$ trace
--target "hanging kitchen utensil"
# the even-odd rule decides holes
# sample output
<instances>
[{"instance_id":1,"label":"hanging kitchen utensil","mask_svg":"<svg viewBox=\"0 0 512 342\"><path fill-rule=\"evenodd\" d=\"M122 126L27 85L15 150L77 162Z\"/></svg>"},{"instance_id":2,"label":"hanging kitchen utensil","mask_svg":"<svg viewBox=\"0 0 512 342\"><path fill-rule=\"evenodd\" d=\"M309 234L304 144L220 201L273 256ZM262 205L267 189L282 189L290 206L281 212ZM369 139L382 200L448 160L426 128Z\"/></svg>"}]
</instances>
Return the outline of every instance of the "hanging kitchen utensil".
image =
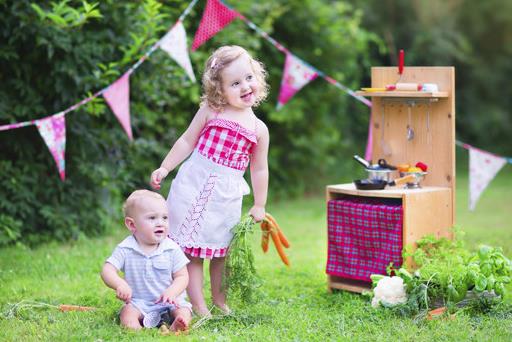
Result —
<instances>
[{"instance_id":1,"label":"hanging kitchen utensil","mask_svg":"<svg viewBox=\"0 0 512 342\"><path fill-rule=\"evenodd\" d=\"M354 182L356 189L361 190L380 190L384 189L388 185L393 186L405 184L414 181L414 175L407 175L407 176L396 179L394 181L376 180L362 179L364 180L355 180Z\"/></svg>"},{"instance_id":2,"label":"hanging kitchen utensil","mask_svg":"<svg viewBox=\"0 0 512 342\"><path fill-rule=\"evenodd\" d=\"M411 114L413 103L408 103L408 118L407 131L406 136L408 141L410 141L414 139L414 130L413 130L411 122L412 120L411 118L412 114Z\"/></svg>"}]
</instances>

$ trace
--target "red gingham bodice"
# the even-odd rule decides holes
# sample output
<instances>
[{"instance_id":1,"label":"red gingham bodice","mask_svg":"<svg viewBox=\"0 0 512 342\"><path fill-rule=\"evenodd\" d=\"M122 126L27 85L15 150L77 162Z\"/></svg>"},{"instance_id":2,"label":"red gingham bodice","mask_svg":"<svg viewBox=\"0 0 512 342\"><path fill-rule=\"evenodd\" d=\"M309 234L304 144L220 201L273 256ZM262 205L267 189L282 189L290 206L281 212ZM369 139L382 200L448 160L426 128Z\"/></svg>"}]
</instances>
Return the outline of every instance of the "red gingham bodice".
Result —
<instances>
[{"instance_id":1,"label":"red gingham bodice","mask_svg":"<svg viewBox=\"0 0 512 342\"><path fill-rule=\"evenodd\" d=\"M253 148L257 143L256 133L248 129L233 121L219 118L215 118L208 121L201 133L196 146L197 151L202 155L219 164L239 170L245 170L248 166Z\"/></svg>"}]
</instances>

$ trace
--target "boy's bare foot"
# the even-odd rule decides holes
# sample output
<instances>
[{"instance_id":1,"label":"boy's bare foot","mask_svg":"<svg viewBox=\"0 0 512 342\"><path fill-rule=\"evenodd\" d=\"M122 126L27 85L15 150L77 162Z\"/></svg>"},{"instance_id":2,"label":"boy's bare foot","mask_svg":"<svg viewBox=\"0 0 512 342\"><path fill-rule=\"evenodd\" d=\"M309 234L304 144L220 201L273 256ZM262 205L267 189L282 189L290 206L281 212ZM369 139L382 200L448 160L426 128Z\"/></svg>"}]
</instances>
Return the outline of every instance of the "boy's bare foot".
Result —
<instances>
[{"instance_id":1,"label":"boy's bare foot","mask_svg":"<svg viewBox=\"0 0 512 342\"><path fill-rule=\"evenodd\" d=\"M188 330L188 324L186 320L182 315L179 315L175 317L175 318L169 329L172 331L176 332L180 331L184 331Z\"/></svg>"}]
</instances>

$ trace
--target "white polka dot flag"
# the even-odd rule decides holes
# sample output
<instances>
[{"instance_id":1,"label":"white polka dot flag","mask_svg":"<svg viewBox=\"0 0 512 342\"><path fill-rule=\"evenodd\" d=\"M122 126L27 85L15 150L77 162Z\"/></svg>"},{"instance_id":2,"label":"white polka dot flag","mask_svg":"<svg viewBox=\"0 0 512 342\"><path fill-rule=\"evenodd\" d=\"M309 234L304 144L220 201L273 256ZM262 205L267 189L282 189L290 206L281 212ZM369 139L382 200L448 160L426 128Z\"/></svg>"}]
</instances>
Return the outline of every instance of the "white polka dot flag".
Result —
<instances>
[{"instance_id":1,"label":"white polka dot flag","mask_svg":"<svg viewBox=\"0 0 512 342\"><path fill-rule=\"evenodd\" d=\"M108 104L116 117L127 134L130 140L133 140L131 125L130 114L129 91L129 77L131 72L127 72L117 80L106 89L103 94L105 100Z\"/></svg>"},{"instance_id":2,"label":"white polka dot flag","mask_svg":"<svg viewBox=\"0 0 512 342\"><path fill-rule=\"evenodd\" d=\"M237 18L242 18L241 14L234 10L227 7L218 0L208 0L200 23L195 35L191 50L194 51L212 37Z\"/></svg>"},{"instance_id":3,"label":"white polka dot flag","mask_svg":"<svg viewBox=\"0 0 512 342\"><path fill-rule=\"evenodd\" d=\"M160 48L168 53L177 63L179 65L185 70L189 78L194 82L197 82L193 71L188 52L187 45L187 41L186 32L184 27L181 21L178 21L168 33L164 36L160 42Z\"/></svg>"},{"instance_id":4,"label":"white polka dot flag","mask_svg":"<svg viewBox=\"0 0 512 342\"><path fill-rule=\"evenodd\" d=\"M469 209L474 210L477 202L481 194L496 175L507 162L507 159L490 153L465 144L465 148L469 149Z\"/></svg>"},{"instance_id":5,"label":"white polka dot flag","mask_svg":"<svg viewBox=\"0 0 512 342\"><path fill-rule=\"evenodd\" d=\"M281 109L299 90L318 76L316 71L291 53L287 53L285 63L284 70L278 99L277 110Z\"/></svg>"},{"instance_id":6,"label":"white polka dot flag","mask_svg":"<svg viewBox=\"0 0 512 342\"><path fill-rule=\"evenodd\" d=\"M65 180L65 153L66 137L65 114L63 112L41 119L35 120L35 124L41 136L45 142L55 161L58 169L61 180Z\"/></svg>"}]
</instances>

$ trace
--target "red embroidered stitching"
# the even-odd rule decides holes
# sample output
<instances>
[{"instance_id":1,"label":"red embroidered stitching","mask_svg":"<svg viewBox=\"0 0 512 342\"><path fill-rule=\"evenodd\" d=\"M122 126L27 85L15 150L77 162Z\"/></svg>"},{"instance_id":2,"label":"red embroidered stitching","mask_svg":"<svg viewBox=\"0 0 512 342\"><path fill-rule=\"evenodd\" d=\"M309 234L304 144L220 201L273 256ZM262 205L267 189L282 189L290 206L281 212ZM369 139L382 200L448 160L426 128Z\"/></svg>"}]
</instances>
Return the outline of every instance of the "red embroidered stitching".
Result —
<instances>
[{"instance_id":1,"label":"red embroidered stitching","mask_svg":"<svg viewBox=\"0 0 512 342\"><path fill-rule=\"evenodd\" d=\"M210 196L213 192L213 189L215 185L215 179L218 175L210 174L206 183L189 210L184 222L181 225L179 230L181 235L181 240L185 242L189 242L194 241L198 234L198 230L200 229L200 224L199 220L203 218L203 212L204 212Z\"/></svg>"}]
</instances>

